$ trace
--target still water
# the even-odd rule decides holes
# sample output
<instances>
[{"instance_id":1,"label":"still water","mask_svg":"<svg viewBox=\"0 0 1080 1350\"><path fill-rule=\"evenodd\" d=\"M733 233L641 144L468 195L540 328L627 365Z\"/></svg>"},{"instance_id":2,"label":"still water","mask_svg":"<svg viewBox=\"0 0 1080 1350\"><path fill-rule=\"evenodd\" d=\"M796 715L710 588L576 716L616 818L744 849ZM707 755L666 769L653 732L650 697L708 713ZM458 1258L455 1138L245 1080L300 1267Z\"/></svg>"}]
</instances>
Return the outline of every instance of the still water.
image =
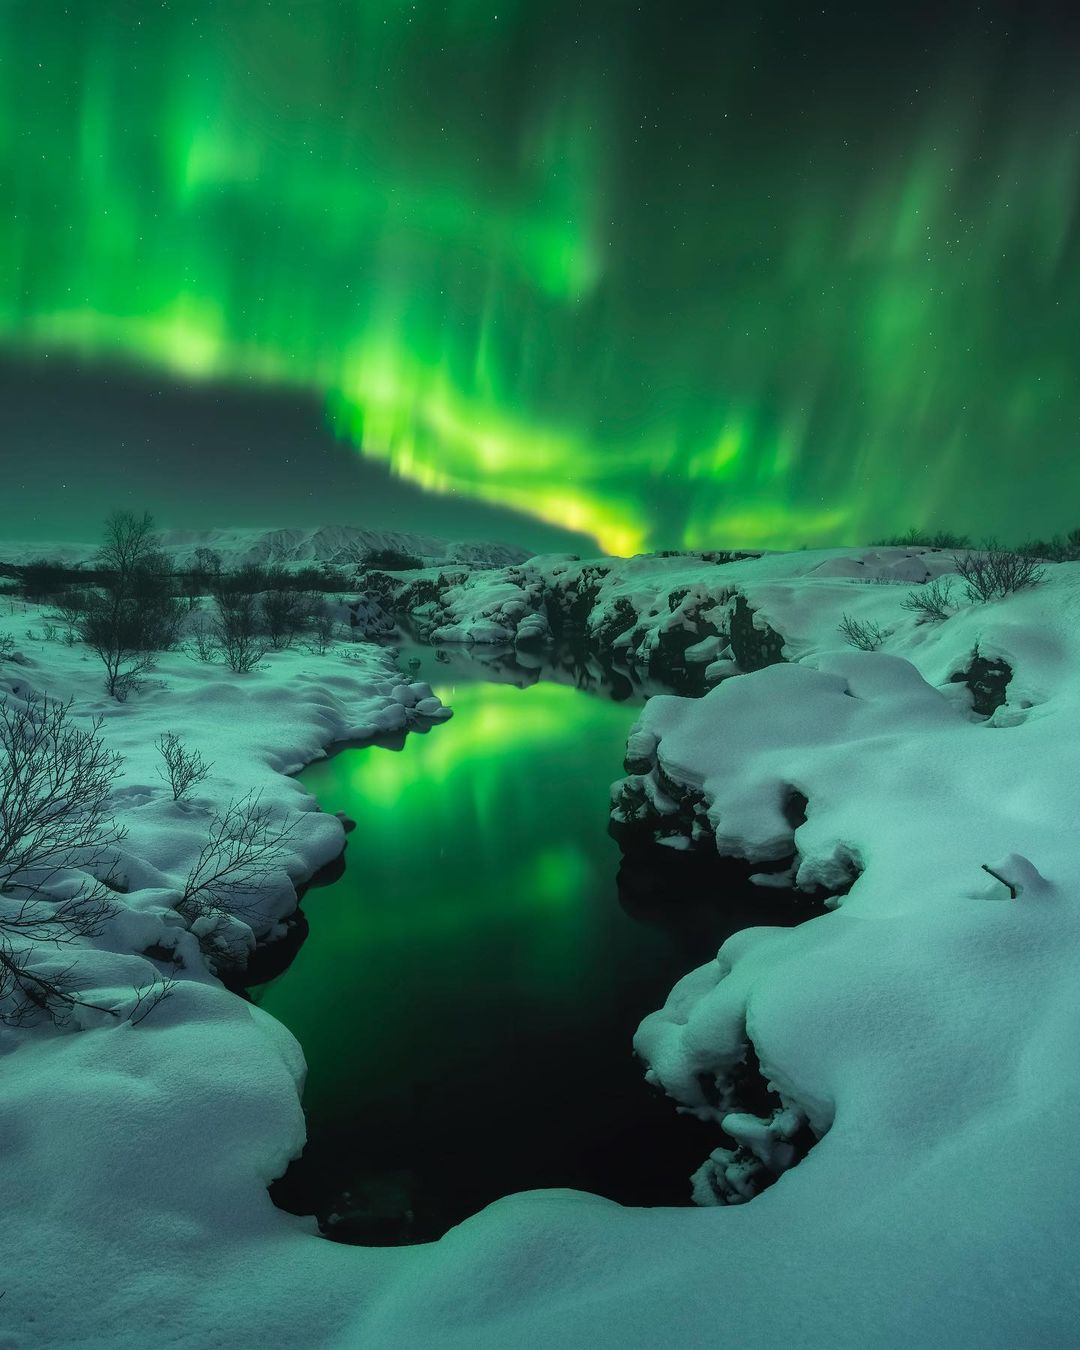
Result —
<instances>
[{"instance_id":1,"label":"still water","mask_svg":"<svg viewBox=\"0 0 1080 1350\"><path fill-rule=\"evenodd\" d=\"M686 1204L689 1174L719 1141L714 1132L684 1117L646 1085L630 1047L635 1027L686 971L712 956L727 933L740 925L713 898L668 895L665 882L620 875L620 851L606 833L609 784L618 776L635 705L544 679L524 689L470 673L466 659L441 668L428 657L422 674L455 712L451 721L407 738L401 750L373 746L344 750L301 776L326 811L343 811L357 821L340 879L305 896L310 934L287 972L250 995L298 1036L310 1068L304 1098L310 1137L304 1156L274 1188L276 1202L296 1212L317 1213L330 1236L361 1242L424 1241L511 1190L574 1186L634 1204Z\"/></svg>"}]
</instances>

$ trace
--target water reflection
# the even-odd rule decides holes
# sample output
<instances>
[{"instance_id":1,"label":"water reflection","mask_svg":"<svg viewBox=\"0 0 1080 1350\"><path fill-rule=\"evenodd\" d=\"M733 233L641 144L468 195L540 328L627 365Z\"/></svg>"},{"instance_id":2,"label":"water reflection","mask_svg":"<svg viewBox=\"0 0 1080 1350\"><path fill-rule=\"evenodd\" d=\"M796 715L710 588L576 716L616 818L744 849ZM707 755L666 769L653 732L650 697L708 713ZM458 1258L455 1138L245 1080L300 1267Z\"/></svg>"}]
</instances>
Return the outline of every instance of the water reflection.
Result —
<instances>
[{"instance_id":1,"label":"water reflection","mask_svg":"<svg viewBox=\"0 0 1080 1350\"><path fill-rule=\"evenodd\" d=\"M672 692L668 687L632 667L620 664L608 655L601 656L581 643L569 642L548 645L537 651L520 649L508 644L460 644L430 647L402 630L390 645L398 652L402 667L433 683L455 679L484 680L529 688L541 682L560 684L619 702L641 702L654 693Z\"/></svg>"},{"instance_id":2,"label":"water reflection","mask_svg":"<svg viewBox=\"0 0 1080 1350\"><path fill-rule=\"evenodd\" d=\"M680 1117L646 1087L630 1049L635 1026L688 968L712 956L733 925L711 896L664 910L662 868L645 902L625 866L619 904L619 849L607 835L608 786L617 777L635 708L544 677L526 689L490 681L487 651L481 682L459 654L446 661L421 648L417 670L456 711L453 721L397 751L376 747L346 751L307 770L302 779L327 811L343 810L357 821L340 881L305 898L311 933L288 971L251 995L297 1034L308 1061L309 1148L273 1192L284 1208L318 1214L329 1236L380 1244L424 1240L509 1191L539 1187L578 1186L630 1204L686 1203L688 1175L718 1141L705 1127Z\"/></svg>"}]
</instances>

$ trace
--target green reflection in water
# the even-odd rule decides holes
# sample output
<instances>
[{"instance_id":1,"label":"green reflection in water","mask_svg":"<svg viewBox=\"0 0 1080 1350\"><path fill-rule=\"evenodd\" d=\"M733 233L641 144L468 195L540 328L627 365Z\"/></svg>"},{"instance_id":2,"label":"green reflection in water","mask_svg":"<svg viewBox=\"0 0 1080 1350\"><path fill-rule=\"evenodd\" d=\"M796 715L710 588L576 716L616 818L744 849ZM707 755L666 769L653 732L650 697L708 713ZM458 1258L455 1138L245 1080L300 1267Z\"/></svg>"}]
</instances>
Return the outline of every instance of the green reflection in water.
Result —
<instances>
[{"instance_id":1,"label":"green reflection in water","mask_svg":"<svg viewBox=\"0 0 1080 1350\"><path fill-rule=\"evenodd\" d=\"M289 971L254 997L295 1032L310 1065L304 1104L313 1119L347 1115L369 1097L412 1099L461 1073L475 1079L485 1040L496 1058L544 1022L571 1035L586 1006L616 1003L615 981L628 973L616 949L631 946L645 960L657 939L618 909L614 882L619 852L606 836L607 782L618 776L627 732L637 711L551 683L520 690L512 686L468 683L436 690L456 710L452 723L409 738L403 753L374 747L344 752L307 770L302 779L327 811L343 809L360 822L350 839L344 878L306 900L312 932ZM617 1033L626 1059L634 1018Z\"/></svg>"}]
</instances>

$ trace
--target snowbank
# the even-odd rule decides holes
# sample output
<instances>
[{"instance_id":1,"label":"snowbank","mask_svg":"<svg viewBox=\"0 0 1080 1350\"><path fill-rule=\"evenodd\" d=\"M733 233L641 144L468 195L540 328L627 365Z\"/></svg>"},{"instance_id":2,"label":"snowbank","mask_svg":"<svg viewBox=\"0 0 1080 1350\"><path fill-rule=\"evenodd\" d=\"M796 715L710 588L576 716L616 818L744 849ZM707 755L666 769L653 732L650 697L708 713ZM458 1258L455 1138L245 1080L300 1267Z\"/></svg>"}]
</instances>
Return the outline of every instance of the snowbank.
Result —
<instances>
[{"instance_id":1,"label":"snowbank","mask_svg":"<svg viewBox=\"0 0 1080 1350\"><path fill-rule=\"evenodd\" d=\"M398 578L388 601L434 643L512 644L531 649L568 635L580 638L595 652L616 658L688 692L697 693L731 673L741 673L800 652L797 645L787 654L788 633L801 632L803 603L808 588L815 596L815 609L835 640L837 622L846 605L861 610L868 583L889 587L896 607L912 586L952 572L953 552L905 546L874 549L818 550L784 554L685 554L580 560L564 555L542 555L512 567L483 569L469 573L437 568Z\"/></svg>"},{"instance_id":2,"label":"snowbank","mask_svg":"<svg viewBox=\"0 0 1080 1350\"><path fill-rule=\"evenodd\" d=\"M0 1097L0 1182L13 1218L0 1306L8 1345L331 1346L415 1350L656 1346L1001 1347L1073 1344L1080 1308L1072 1245L1080 1204L1072 1125L1080 1102L1076 800L1080 678L1080 565L1053 566L1042 586L995 604L965 608L940 625L921 624L900 603L910 586L862 585L851 568L894 569L900 557L847 550L729 564L714 569L784 641L784 663L725 680L702 700L653 698L631 747L658 802L680 788L699 793L717 846L756 859L794 850L801 882L830 877L840 857L856 858L862 872L834 911L791 930L750 929L731 938L715 961L687 976L637 1036L654 1078L689 1109L716 1123L719 1150L698 1179L703 1199L756 1188L754 1164L781 1168L800 1129L818 1142L749 1204L640 1212L565 1191L504 1199L428 1248L379 1251L345 1248L316 1238L312 1224L273 1210L264 1190L303 1139L297 1087L303 1066L291 1037L213 983L190 978L145 1024L0 1034L5 1090ZM110 713L105 730L129 756L124 813L152 838L168 812L145 745L162 726L184 730L236 785L261 785L282 808L309 814L300 871L340 846L340 828L282 775L339 735L374 725L395 700L384 668L368 673L288 655L244 682L163 662L168 687ZM601 582L609 612L619 598L662 625L664 605L688 579L686 559L637 560ZM72 650L23 644L30 666L0 665L5 684L57 677L92 708L97 671ZM964 675L975 649L1010 665L1004 704L988 719L975 715ZM102 985L132 984L147 957L119 950L86 953ZM836 634L844 612L888 631L881 652L854 652ZM803 824L780 808L791 789L807 798ZM785 1119L752 1109L769 1083ZM153 863L168 884L183 865L179 857ZM25 617L2 618L20 636Z\"/></svg>"}]
</instances>

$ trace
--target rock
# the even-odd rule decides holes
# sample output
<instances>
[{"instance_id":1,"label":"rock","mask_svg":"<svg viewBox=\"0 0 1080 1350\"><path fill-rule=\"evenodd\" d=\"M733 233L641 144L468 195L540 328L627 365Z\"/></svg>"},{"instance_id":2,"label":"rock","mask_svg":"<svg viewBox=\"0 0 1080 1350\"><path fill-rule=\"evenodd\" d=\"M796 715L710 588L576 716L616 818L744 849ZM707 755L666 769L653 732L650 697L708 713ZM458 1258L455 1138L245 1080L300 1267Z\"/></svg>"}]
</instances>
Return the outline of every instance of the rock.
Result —
<instances>
[{"instance_id":1,"label":"rock","mask_svg":"<svg viewBox=\"0 0 1080 1350\"><path fill-rule=\"evenodd\" d=\"M417 714L428 717L444 719L450 715L450 709L446 708L437 697L432 696L418 701L415 706L414 710Z\"/></svg>"},{"instance_id":2,"label":"rock","mask_svg":"<svg viewBox=\"0 0 1080 1350\"><path fill-rule=\"evenodd\" d=\"M784 638L767 624L759 620L743 596L739 594L736 598L730 625L730 643L734 657L743 672L749 672L783 662Z\"/></svg>"},{"instance_id":3,"label":"rock","mask_svg":"<svg viewBox=\"0 0 1080 1350\"><path fill-rule=\"evenodd\" d=\"M627 774L634 775L646 774L655 766L658 737L652 732L637 730L632 730L628 738L626 753L624 760L624 768Z\"/></svg>"},{"instance_id":4,"label":"rock","mask_svg":"<svg viewBox=\"0 0 1080 1350\"><path fill-rule=\"evenodd\" d=\"M413 686L405 684L397 684L391 690L390 697L397 703L405 707L410 708L414 707L417 701L417 696L413 690Z\"/></svg>"},{"instance_id":5,"label":"rock","mask_svg":"<svg viewBox=\"0 0 1080 1350\"><path fill-rule=\"evenodd\" d=\"M1013 673L1012 668L1004 660L987 660L976 651L967 669L952 675L949 680L954 683L963 683L971 693L973 711L982 716L989 717L1006 702L1007 688Z\"/></svg>"}]
</instances>

